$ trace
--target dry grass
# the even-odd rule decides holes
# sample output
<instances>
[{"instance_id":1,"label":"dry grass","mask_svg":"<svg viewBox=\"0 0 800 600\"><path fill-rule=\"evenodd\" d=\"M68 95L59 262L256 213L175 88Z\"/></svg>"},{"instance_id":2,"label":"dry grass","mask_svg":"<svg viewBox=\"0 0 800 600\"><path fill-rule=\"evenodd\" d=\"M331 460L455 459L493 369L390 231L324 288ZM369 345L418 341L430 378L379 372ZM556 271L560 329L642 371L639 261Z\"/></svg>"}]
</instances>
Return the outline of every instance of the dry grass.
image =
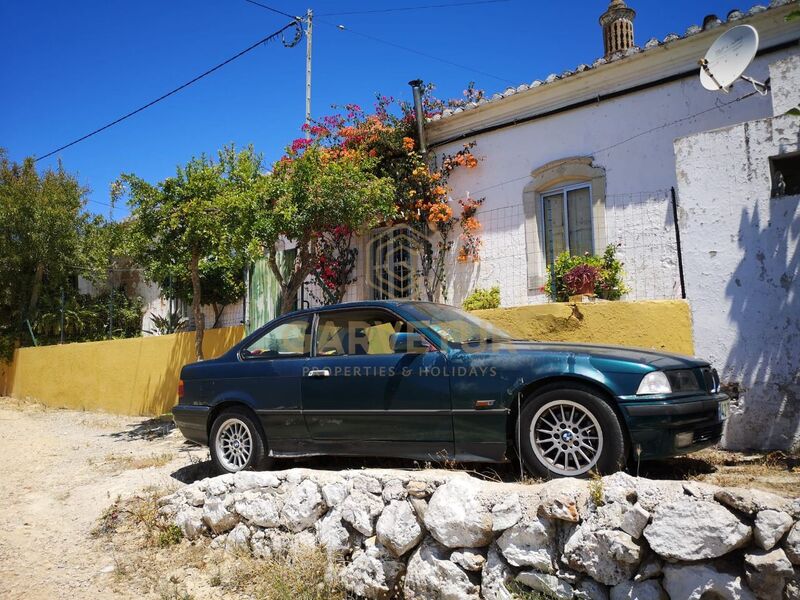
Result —
<instances>
[{"instance_id":1,"label":"dry grass","mask_svg":"<svg viewBox=\"0 0 800 600\"><path fill-rule=\"evenodd\" d=\"M174 460L175 455L171 453L164 453L145 456L111 454L107 455L100 461L89 460L90 465L97 465L105 467L115 471L135 470L163 466Z\"/></svg>"},{"instance_id":2,"label":"dry grass","mask_svg":"<svg viewBox=\"0 0 800 600\"><path fill-rule=\"evenodd\" d=\"M329 563L326 553L321 548L306 548L283 556L265 560L255 559L249 556L239 556L227 576L219 576L218 583L223 590L235 591L260 600L344 600L349 596L339 582L335 564Z\"/></svg>"}]
</instances>

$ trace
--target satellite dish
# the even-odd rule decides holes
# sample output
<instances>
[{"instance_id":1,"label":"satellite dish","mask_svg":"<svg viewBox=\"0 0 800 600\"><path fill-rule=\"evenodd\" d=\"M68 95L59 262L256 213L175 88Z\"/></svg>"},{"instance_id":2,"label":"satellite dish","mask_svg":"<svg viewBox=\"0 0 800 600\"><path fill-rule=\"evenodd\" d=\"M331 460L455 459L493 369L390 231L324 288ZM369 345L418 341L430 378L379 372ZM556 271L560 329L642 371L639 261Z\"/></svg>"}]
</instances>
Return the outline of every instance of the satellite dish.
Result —
<instances>
[{"instance_id":1,"label":"satellite dish","mask_svg":"<svg viewBox=\"0 0 800 600\"><path fill-rule=\"evenodd\" d=\"M741 78L752 83L756 90L763 94L767 93L768 86L744 75L744 72L754 59L759 48L759 36L757 30L749 25L739 25L728 30L714 42L704 58L700 60L700 79L702 84L707 90L729 92L732 85Z\"/></svg>"}]
</instances>

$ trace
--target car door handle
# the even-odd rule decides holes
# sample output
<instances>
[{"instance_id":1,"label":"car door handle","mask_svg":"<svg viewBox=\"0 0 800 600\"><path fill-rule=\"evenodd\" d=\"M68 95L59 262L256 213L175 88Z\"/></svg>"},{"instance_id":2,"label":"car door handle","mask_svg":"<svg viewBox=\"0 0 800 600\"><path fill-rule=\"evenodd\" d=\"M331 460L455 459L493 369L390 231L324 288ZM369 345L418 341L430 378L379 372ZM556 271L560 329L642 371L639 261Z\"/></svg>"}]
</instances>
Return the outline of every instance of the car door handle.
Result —
<instances>
[{"instance_id":1,"label":"car door handle","mask_svg":"<svg viewBox=\"0 0 800 600\"><path fill-rule=\"evenodd\" d=\"M329 369L311 369L307 374L308 377L328 377L332 374Z\"/></svg>"}]
</instances>

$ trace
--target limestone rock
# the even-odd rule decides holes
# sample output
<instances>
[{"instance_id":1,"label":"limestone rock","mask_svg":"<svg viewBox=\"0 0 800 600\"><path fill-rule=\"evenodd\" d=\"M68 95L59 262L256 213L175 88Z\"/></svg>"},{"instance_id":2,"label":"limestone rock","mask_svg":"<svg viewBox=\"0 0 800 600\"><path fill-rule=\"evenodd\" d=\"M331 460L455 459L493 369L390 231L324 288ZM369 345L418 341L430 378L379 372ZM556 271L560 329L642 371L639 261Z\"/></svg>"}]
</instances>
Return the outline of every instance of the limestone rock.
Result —
<instances>
[{"instance_id":1,"label":"limestone rock","mask_svg":"<svg viewBox=\"0 0 800 600\"><path fill-rule=\"evenodd\" d=\"M492 529L496 532L503 531L515 525L522 518L522 511L518 494L512 493L502 501L494 505L492 509Z\"/></svg>"},{"instance_id":2,"label":"limestone rock","mask_svg":"<svg viewBox=\"0 0 800 600\"><path fill-rule=\"evenodd\" d=\"M482 570L482 568L486 561L486 555L485 551L473 549L460 549L451 553L450 560L458 565L467 571L477 572Z\"/></svg>"},{"instance_id":3,"label":"limestone rock","mask_svg":"<svg viewBox=\"0 0 800 600\"><path fill-rule=\"evenodd\" d=\"M376 517L381 514L384 508L383 502L379 497L372 494L360 491L353 491L340 505L343 519L352 525L357 531L366 536L371 536L375 534L374 526Z\"/></svg>"},{"instance_id":4,"label":"limestone rock","mask_svg":"<svg viewBox=\"0 0 800 600\"><path fill-rule=\"evenodd\" d=\"M273 529L259 530L252 534L250 541L250 547L254 557L261 559L270 559L277 556L283 556L288 551L289 543L289 534Z\"/></svg>"},{"instance_id":5,"label":"limestone rock","mask_svg":"<svg viewBox=\"0 0 800 600\"><path fill-rule=\"evenodd\" d=\"M759 551L745 554L745 571L749 586L756 594L760 600L781 600L786 582L794 576L794 570L784 551L779 548L768 551Z\"/></svg>"},{"instance_id":6,"label":"limestone rock","mask_svg":"<svg viewBox=\"0 0 800 600\"><path fill-rule=\"evenodd\" d=\"M351 544L351 537L350 533L344 526L342 522L342 514L341 510L335 508L330 511L321 519L317 522L316 527L317 543L329 553L345 554L350 550Z\"/></svg>"},{"instance_id":7,"label":"limestone rock","mask_svg":"<svg viewBox=\"0 0 800 600\"><path fill-rule=\"evenodd\" d=\"M403 500L407 498L408 494L402 481L398 479L392 479L387 481L383 488L382 497L387 504L393 500Z\"/></svg>"},{"instance_id":8,"label":"limestone rock","mask_svg":"<svg viewBox=\"0 0 800 600\"><path fill-rule=\"evenodd\" d=\"M405 486L408 495L417 498L425 498L431 495L432 491L431 487L425 482L413 480L408 482Z\"/></svg>"},{"instance_id":9,"label":"limestone rock","mask_svg":"<svg viewBox=\"0 0 800 600\"><path fill-rule=\"evenodd\" d=\"M203 519L206 524L214 533L218 534L226 532L233 528L237 521L236 515L227 509L224 503L220 498L213 497L206 500L203 509Z\"/></svg>"},{"instance_id":10,"label":"limestone rock","mask_svg":"<svg viewBox=\"0 0 800 600\"><path fill-rule=\"evenodd\" d=\"M404 597L408 600L427 600L434 598L441 600L479 600L480 588L473 584L465 572L449 559L450 552L431 538L427 538L412 555L407 566L404 588Z\"/></svg>"},{"instance_id":11,"label":"limestone rock","mask_svg":"<svg viewBox=\"0 0 800 600\"><path fill-rule=\"evenodd\" d=\"M543 593L548 598L553 598L557 600L571 600L573 597L573 589L571 585L558 579L556 576L535 571L523 571L517 575L516 581L536 591Z\"/></svg>"},{"instance_id":12,"label":"limestone rock","mask_svg":"<svg viewBox=\"0 0 800 600\"><path fill-rule=\"evenodd\" d=\"M232 484L235 491L241 492L258 488L275 488L279 486L280 480L272 473L268 472L246 471L240 471L233 474Z\"/></svg>"},{"instance_id":13,"label":"limestone rock","mask_svg":"<svg viewBox=\"0 0 800 600\"><path fill-rule=\"evenodd\" d=\"M450 548L469 547L480 547L488 545L492 539L492 516L479 499L480 485L476 480L464 478L452 480L439 487L434 493L425 512L424 524L438 542Z\"/></svg>"},{"instance_id":14,"label":"limestone rock","mask_svg":"<svg viewBox=\"0 0 800 600\"><path fill-rule=\"evenodd\" d=\"M654 512L651 524L645 528L644 535L654 552L665 558L677 560L691 561L719 557L745 545L750 541L752 534L751 527L720 505L709 501L685 499L671 504L660 505Z\"/></svg>"},{"instance_id":15,"label":"limestone rock","mask_svg":"<svg viewBox=\"0 0 800 600\"><path fill-rule=\"evenodd\" d=\"M644 529L648 523L651 515L638 502L623 512L620 528L634 539L639 539Z\"/></svg>"},{"instance_id":16,"label":"limestone rock","mask_svg":"<svg viewBox=\"0 0 800 600\"><path fill-rule=\"evenodd\" d=\"M247 491L234 503L234 510L246 521L250 524L262 527L277 527L280 523L280 506L274 495L252 491Z\"/></svg>"},{"instance_id":17,"label":"limestone rock","mask_svg":"<svg viewBox=\"0 0 800 600\"><path fill-rule=\"evenodd\" d=\"M685 600L704 600L711 598L722 600L756 600L755 596L743 582L741 577L720 571L712 565L708 564L676 565L668 564L664 566L664 576L663 585L670 598Z\"/></svg>"},{"instance_id":18,"label":"limestone rock","mask_svg":"<svg viewBox=\"0 0 800 600\"><path fill-rule=\"evenodd\" d=\"M543 518L534 518L518 524L504 532L497 541L497 545L507 562L516 567L532 567L537 570L548 573L555 573L555 566L556 552L554 546L554 538L555 528L553 522Z\"/></svg>"},{"instance_id":19,"label":"limestone rock","mask_svg":"<svg viewBox=\"0 0 800 600\"><path fill-rule=\"evenodd\" d=\"M754 532L754 539L757 545L763 549L768 550L772 549L783 536L793 526L793 521L790 515L782 511L778 511L771 509L759 511L755 519Z\"/></svg>"},{"instance_id":20,"label":"limestone rock","mask_svg":"<svg viewBox=\"0 0 800 600\"><path fill-rule=\"evenodd\" d=\"M669 600L664 590L659 582L652 579L640 582L624 582L611 588L610 595L610 600Z\"/></svg>"},{"instance_id":21,"label":"limestone rock","mask_svg":"<svg viewBox=\"0 0 800 600\"><path fill-rule=\"evenodd\" d=\"M590 523L582 523L570 536L564 547L563 558L571 568L588 575L597 581L607 585L616 585L633 577L642 558L643 552L642 547L629 535L622 531L605 529L593 530Z\"/></svg>"},{"instance_id":22,"label":"limestone rock","mask_svg":"<svg viewBox=\"0 0 800 600\"><path fill-rule=\"evenodd\" d=\"M663 562L656 554L651 553L642 561L634 578L635 583L636 582L642 581L658 577L663 573Z\"/></svg>"},{"instance_id":23,"label":"limestone rock","mask_svg":"<svg viewBox=\"0 0 800 600\"><path fill-rule=\"evenodd\" d=\"M574 478L560 478L548 482L541 492L541 497L538 512L540 516L572 522L579 521L588 501L588 485L586 481Z\"/></svg>"},{"instance_id":24,"label":"limestone rock","mask_svg":"<svg viewBox=\"0 0 800 600\"><path fill-rule=\"evenodd\" d=\"M794 578L787 583L784 589L784 600L800 600L800 570L795 568L795 574Z\"/></svg>"},{"instance_id":25,"label":"limestone rock","mask_svg":"<svg viewBox=\"0 0 800 600\"><path fill-rule=\"evenodd\" d=\"M321 491L323 499L328 506L332 508L337 506L343 502L347 495L347 489L344 482L339 481L335 482L330 482L323 485Z\"/></svg>"},{"instance_id":26,"label":"limestone rock","mask_svg":"<svg viewBox=\"0 0 800 600\"><path fill-rule=\"evenodd\" d=\"M205 529L203 522L203 510L199 508L191 506L185 506L179 509L173 520L174 524L180 528L184 537L190 540L195 539L201 535Z\"/></svg>"},{"instance_id":27,"label":"limestone rock","mask_svg":"<svg viewBox=\"0 0 800 600\"><path fill-rule=\"evenodd\" d=\"M783 548L790 561L795 565L800 565L800 522L796 522L791 529L783 545Z\"/></svg>"},{"instance_id":28,"label":"limestone rock","mask_svg":"<svg viewBox=\"0 0 800 600\"><path fill-rule=\"evenodd\" d=\"M356 492L361 492L379 495L382 493L382 487L381 483L378 479L369 476L357 475L350 480L350 490Z\"/></svg>"},{"instance_id":29,"label":"limestone rock","mask_svg":"<svg viewBox=\"0 0 800 600\"><path fill-rule=\"evenodd\" d=\"M488 551L486 561L484 564L481 573L481 597L485 600L514 600L513 596L507 587L508 583L513 580L513 575L509 566L505 561L495 545L491 545Z\"/></svg>"},{"instance_id":30,"label":"limestone rock","mask_svg":"<svg viewBox=\"0 0 800 600\"><path fill-rule=\"evenodd\" d=\"M397 557L401 557L413 548L423 539L424 533L410 504L404 500L393 500L383 511L378 520L376 526L377 539Z\"/></svg>"},{"instance_id":31,"label":"limestone rock","mask_svg":"<svg viewBox=\"0 0 800 600\"><path fill-rule=\"evenodd\" d=\"M309 479L305 479L299 484L289 488L281 513L281 522L289 531L299 532L312 526L325 511L326 507L317 484Z\"/></svg>"},{"instance_id":32,"label":"limestone rock","mask_svg":"<svg viewBox=\"0 0 800 600\"><path fill-rule=\"evenodd\" d=\"M609 594L608 587L590 578L584 578L575 585L574 596L575 600L609 600Z\"/></svg>"},{"instance_id":33,"label":"limestone rock","mask_svg":"<svg viewBox=\"0 0 800 600\"><path fill-rule=\"evenodd\" d=\"M232 552L245 550L249 550L249 542L251 534L249 528L242 523L238 523L228 534L225 541L225 550L228 552Z\"/></svg>"},{"instance_id":34,"label":"limestone rock","mask_svg":"<svg viewBox=\"0 0 800 600\"><path fill-rule=\"evenodd\" d=\"M352 561L344 570L341 576L345 589L358 596L372 600L384 600L395 596L394 591L400 577L404 571L405 565L394 557L379 544L369 545L365 550L358 550L354 553Z\"/></svg>"},{"instance_id":35,"label":"limestone rock","mask_svg":"<svg viewBox=\"0 0 800 600\"><path fill-rule=\"evenodd\" d=\"M789 502L783 498L774 494L760 490L743 488L723 488L715 493L715 499L719 502L731 508L751 516L755 515L757 512L768 509L780 511L784 510L788 507Z\"/></svg>"}]
</instances>

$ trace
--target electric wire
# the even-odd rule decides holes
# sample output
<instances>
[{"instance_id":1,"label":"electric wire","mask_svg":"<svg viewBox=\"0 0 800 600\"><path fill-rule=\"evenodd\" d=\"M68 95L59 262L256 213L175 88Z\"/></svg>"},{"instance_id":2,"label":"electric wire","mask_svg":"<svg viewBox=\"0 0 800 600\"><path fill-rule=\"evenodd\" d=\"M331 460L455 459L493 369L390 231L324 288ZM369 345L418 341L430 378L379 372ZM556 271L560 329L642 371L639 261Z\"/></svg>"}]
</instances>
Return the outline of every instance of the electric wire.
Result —
<instances>
[{"instance_id":1,"label":"electric wire","mask_svg":"<svg viewBox=\"0 0 800 600\"><path fill-rule=\"evenodd\" d=\"M275 8L259 2L255 0L244 0L249 3L260 7L281 15L286 16L293 19L298 19L299 17L291 15L290 14Z\"/></svg>"},{"instance_id":2,"label":"electric wire","mask_svg":"<svg viewBox=\"0 0 800 600\"><path fill-rule=\"evenodd\" d=\"M289 16L294 20L248 47L183 84L132 111L90 132L35 159L36 162L40 161L81 142L134 116L197 82L255 49L259 46L274 39L291 27L296 27L298 22L296 18Z\"/></svg>"}]
</instances>

